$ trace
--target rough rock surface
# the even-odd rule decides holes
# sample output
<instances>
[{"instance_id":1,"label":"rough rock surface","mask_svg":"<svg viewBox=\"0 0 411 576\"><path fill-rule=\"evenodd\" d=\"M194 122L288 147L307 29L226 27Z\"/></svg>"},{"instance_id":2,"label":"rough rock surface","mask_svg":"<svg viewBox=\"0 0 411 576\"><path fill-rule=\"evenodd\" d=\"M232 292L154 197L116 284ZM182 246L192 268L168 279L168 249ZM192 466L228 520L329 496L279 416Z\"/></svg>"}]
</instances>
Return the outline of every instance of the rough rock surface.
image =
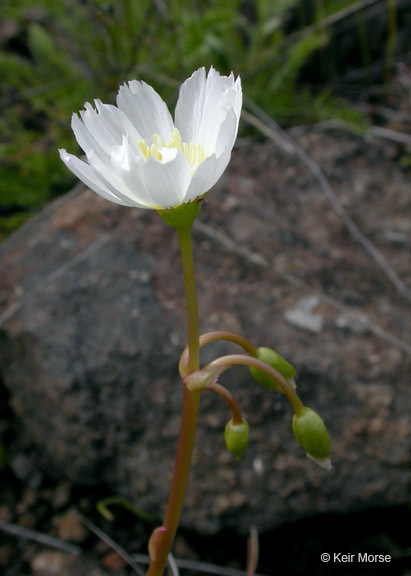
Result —
<instances>
[{"instance_id":1,"label":"rough rock surface","mask_svg":"<svg viewBox=\"0 0 411 576\"><path fill-rule=\"evenodd\" d=\"M194 236L202 332L221 327L242 333L258 345L273 346L298 367L298 386L303 401L322 415L331 433L334 469L331 475L313 465L296 445L290 427L292 412L284 397L259 388L244 369L234 369L221 379L234 392L251 427L251 443L244 458L237 464L224 448L223 428L230 415L222 400L208 393L203 395L197 443L182 525L207 533L230 527L245 532L252 523L264 530L293 519L327 511L343 512L406 503L409 496L411 431L409 373L411 349L407 342L411 309L360 245L353 241L316 182L299 161L269 143L241 142L237 148L227 173L204 204ZM166 500L179 422L181 392L177 369L178 357L185 343L185 308L177 239L155 213L118 207L87 191L76 191L51 205L0 247L0 371L22 429L13 454L13 468L26 481L35 484L38 470L79 483L104 483L114 492L128 496L141 508L160 517ZM411 231L409 181L394 165L391 149L339 131L301 134L299 142L321 166L353 219L390 261L404 282L409 282L411 270L409 255ZM222 344L210 346L202 358L207 359L235 348Z\"/></svg>"}]
</instances>

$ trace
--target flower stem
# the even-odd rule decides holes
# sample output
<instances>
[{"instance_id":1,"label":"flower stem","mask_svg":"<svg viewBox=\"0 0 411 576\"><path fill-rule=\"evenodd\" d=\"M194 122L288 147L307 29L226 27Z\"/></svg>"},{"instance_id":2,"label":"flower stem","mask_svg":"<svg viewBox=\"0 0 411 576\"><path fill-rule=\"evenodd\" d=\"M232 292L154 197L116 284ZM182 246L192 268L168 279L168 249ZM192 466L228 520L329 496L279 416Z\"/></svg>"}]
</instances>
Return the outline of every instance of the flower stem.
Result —
<instances>
[{"instance_id":1,"label":"flower stem","mask_svg":"<svg viewBox=\"0 0 411 576\"><path fill-rule=\"evenodd\" d=\"M297 394L286 379L272 367L258 359L247 355L239 354L221 357L209 363L204 369L212 370L218 368L227 368L231 366L240 365L251 367L255 367L265 373L279 385L289 401L296 414L300 415L305 407Z\"/></svg>"},{"instance_id":2,"label":"flower stem","mask_svg":"<svg viewBox=\"0 0 411 576\"><path fill-rule=\"evenodd\" d=\"M222 330L216 330L199 336L199 345L200 349L207 344L216 341L227 341L232 342L240 346L252 357L258 357L258 350L252 343L242 336L230 331ZM181 356L179 366L180 375L184 378L190 371L188 368L188 356L189 348L187 345Z\"/></svg>"},{"instance_id":3,"label":"flower stem","mask_svg":"<svg viewBox=\"0 0 411 576\"><path fill-rule=\"evenodd\" d=\"M189 355L188 364L189 373L199 368L199 327L198 310L196 286L195 280L192 249L191 238L191 226L188 228L177 229L182 259L187 308L188 346Z\"/></svg>"},{"instance_id":4,"label":"flower stem","mask_svg":"<svg viewBox=\"0 0 411 576\"><path fill-rule=\"evenodd\" d=\"M226 400L230 407L232 412L232 419L234 424L241 424L243 420L242 416L241 411L235 398L230 391L218 383L214 383L210 386L209 390L216 392L219 395Z\"/></svg>"},{"instance_id":5,"label":"flower stem","mask_svg":"<svg viewBox=\"0 0 411 576\"><path fill-rule=\"evenodd\" d=\"M234 343L240 346L249 354L254 357L257 357L258 351L256 347L248 340L242 336L230 331L222 330L215 330L217 331L210 332L200 336L200 348L208 343L213 342L219 340L229 341Z\"/></svg>"},{"instance_id":6,"label":"flower stem","mask_svg":"<svg viewBox=\"0 0 411 576\"><path fill-rule=\"evenodd\" d=\"M172 546L180 518L189 474L197 424L200 398L200 392L190 392L184 385L183 390L183 397L182 416L173 476L163 526L154 531L149 544L151 562L146 576L161 576L166 565L168 556ZM183 228L176 228L180 244L183 268L187 307L188 343L188 367L190 372L199 369L199 333L198 310L192 251L191 238L191 224Z\"/></svg>"}]
</instances>

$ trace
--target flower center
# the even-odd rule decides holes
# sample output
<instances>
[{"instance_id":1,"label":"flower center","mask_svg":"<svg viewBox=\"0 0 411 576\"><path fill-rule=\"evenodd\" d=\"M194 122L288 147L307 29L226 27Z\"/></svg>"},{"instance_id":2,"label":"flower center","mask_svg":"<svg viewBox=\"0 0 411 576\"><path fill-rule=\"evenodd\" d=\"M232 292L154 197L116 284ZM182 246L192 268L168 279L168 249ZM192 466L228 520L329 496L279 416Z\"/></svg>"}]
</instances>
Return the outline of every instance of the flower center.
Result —
<instances>
[{"instance_id":1,"label":"flower center","mask_svg":"<svg viewBox=\"0 0 411 576\"><path fill-rule=\"evenodd\" d=\"M153 143L150 147L145 140L139 140L138 145L145 158L152 156L159 161L163 161L163 157L161 150L165 148L172 149L176 149L183 152L190 165L192 174L206 157L204 147L201 143L196 145L193 141L189 143L182 142L180 133L177 128L173 128L171 140L166 144L160 135L156 134L153 135Z\"/></svg>"}]
</instances>

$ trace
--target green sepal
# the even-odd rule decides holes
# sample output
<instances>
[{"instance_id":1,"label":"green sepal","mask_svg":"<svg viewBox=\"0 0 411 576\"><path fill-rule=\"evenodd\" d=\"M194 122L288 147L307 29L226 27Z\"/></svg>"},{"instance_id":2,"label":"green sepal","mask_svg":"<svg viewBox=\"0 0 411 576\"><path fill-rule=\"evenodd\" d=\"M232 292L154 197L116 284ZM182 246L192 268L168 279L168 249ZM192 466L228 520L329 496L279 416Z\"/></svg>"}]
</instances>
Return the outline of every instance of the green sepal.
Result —
<instances>
[{"instance_id":1,"label":"green sepal","mask_svg":"<svg viewBox=\"0 0 411 576\"><path fill-rule=\"evenodd\" d=\"M190 229L195 219L198 215L201 209L202 201L201 197L193 201L172 208L157 210L157 212L167 224L177 230Z\"/></svg>"},{"instance_id":2,"label":"green sepal","mask_svg":"<svg viewBox=\"0 0 411 576\"><path fill-rule=\"evenodd\" d=\"M272 349L265 347L261 347L257 349L257 358L270 366L282 375L287 381L293 381L297 374L295 368L285 359ZM264 387L271 391L277 390L281 390L280 386L266 374L260 370L254 367L250 367L250 371L254 379Z\"/></svg>"},{"instance_id":3,"label":"green sepal","mask_svg":"<svg viewBox=\"0 0 411 576\"><path fill-rule=\"evenodd\" d=\"M235 424L232 418L227 424L225 428L225 438L226 446L229 452L233 454L238 461L242 457L248 445L249 441L250 430L249 425L247 421L243 419L241 423Z\"/></svg>"},{"instance_id":4,"label":"green sepal","mask_svg":"<svg viewBox=\"0 0 411 576\"><path fill-rule=\"evenodd\" d=\"M302 447L309 457L324 467L330 468L330 438L328 432L324 423L320 416L310 408L305 407L300 413L293 415L292 426L293 433L298 444Z\"/></svg>"}]
</instances>

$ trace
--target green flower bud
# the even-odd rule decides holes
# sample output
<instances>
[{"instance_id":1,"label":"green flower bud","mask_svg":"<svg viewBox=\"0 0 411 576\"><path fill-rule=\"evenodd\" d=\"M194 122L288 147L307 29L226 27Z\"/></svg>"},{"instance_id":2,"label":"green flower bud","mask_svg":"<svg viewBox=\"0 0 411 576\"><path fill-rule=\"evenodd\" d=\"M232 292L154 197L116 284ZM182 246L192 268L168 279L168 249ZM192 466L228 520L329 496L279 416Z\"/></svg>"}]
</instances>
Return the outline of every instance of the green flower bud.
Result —
<instances>
[{"instance_id":1,"label":"green flower bud","mask_svg":"<svg viewBox=\"0 0 411 576\"><path fill-rule=\"evenodd\" d=\"M232 418L227 424L225 428L225 438L226 446L229 452L233 454L238 461L242 457L248 445L249 441L249 425L246 420L242 420L242 422L235 425Z\"/></svg>"},{"instance_id":2,"label":"green flower bud","mask_svg":"<svg viewBox=\"0 0 411 576\"><path fill-rule=\"evenodd\" d=\"M258 354L257 358L272 367L284 377L295 390L295 382L296 372L295 368L275 351L266 347L261 347L257 349ZM280 386L266 374L260 370L254 367L250 367L250 371L254 379L260 384L271 391L277 390L281 390Z\"/></svg>"},{"instance_id":3,"label":"green flower bud","mask_svg":"<svg viewBox=\"0 0 411 576\"><path fill-rule=\"evenodd\" d=\"M297 442L305 451L308 457L327 470L331 470L330 451L330 437L323 421L318 414L309 408L305 407L299 415L295 414L292 421L292 427L295 438Z\"/></svg>"}]
</instances>

